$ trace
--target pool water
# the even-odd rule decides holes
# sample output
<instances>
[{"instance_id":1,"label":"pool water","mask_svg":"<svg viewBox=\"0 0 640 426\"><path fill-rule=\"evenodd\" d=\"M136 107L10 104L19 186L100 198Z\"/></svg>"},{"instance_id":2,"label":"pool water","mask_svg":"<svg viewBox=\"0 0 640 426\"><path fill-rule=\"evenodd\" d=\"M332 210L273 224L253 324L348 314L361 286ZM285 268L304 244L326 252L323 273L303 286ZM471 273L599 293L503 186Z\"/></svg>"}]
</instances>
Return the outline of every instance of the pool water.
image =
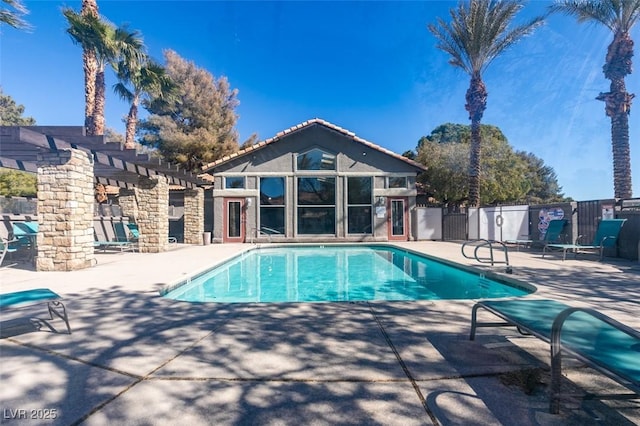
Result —
<instances>
[{"instance_id":1,"label":"pool water","mask_svg":"<svg viewBox=\"0 0 640 426\"><path fill-rule=\"evenodd\" d=\"M390 246L329 246L300 246L257 248L244 253L220 265L181 282L162 296L172 299L193 302L218 302L231 303L264 302L380 301L464 299L494 298L525 295L535 291L525 285L517 286L489 279L479 274Z\"/></svg>"}]
</instances>

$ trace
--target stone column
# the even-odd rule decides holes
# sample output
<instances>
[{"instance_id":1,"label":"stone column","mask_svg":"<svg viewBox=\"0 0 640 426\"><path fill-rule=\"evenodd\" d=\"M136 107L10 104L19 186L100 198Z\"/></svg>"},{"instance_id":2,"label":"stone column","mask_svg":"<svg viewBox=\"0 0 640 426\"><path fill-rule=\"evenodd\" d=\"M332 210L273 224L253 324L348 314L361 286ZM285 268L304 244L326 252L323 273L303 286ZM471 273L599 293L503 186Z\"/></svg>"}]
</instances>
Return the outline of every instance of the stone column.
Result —
<instances>
[{"instance_id":1,"label":"stone column","mask_svg":"<svg viewBox=\"0 0 640 426\"><path fill-rule=\"evenodd\" d=\"M139 243L139 251L143 253L154 253L166 251L168 247L169 224L168 219L169 185L166 178L161 176L146 177L142 176L139 178L137 190L138 212L137 222L140 234Z\"/></svg>"},{"instance_id":2,"label":"stone column","mask_svg":"<svg viewBox=\"0 0 640 426\"><path fill-rule=\"evenodd\" d=\"M204 224L204 190L201 188L197 188L193 189L187 189L184 193L184 242L187 244L202 244L203 240Z\"/></svg>"},{"instance_id":3,"label":"stone column","mask_svg":"<svg viewBox=\"0 0 640 426\"><path fill-rule=\"evenodd\" d=\"M137 222L138 216L138 206L136 192L135 188L133 189L124 188L120 188L119 191L118 203L122 211L122 215L128 217L131 222Z\"/></svg>"},{"instance_id":4,"label":"stone column","mask_svg":"<svg viewBox=\"0 0 640 426\"><path fill-rule=\"evenodd\" d=\"M69 271L87 268L93 265L95 260L93 240L94 192L94 178L93 161L88 153L76 149L64 149L51 152L42 152L38 154L37 192L38 223L36 271Z\"/></svg>"}]
</instances>

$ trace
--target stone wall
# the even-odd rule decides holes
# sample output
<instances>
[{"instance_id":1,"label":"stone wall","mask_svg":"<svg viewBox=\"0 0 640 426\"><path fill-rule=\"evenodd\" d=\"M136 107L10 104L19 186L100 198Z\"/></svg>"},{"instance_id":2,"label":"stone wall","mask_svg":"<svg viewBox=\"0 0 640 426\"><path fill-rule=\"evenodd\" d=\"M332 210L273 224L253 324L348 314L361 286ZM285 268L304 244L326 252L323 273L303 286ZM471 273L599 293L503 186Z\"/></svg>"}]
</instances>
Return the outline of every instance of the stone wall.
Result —
<instances>
[{"instance_id":1,"label":"stone wall","mask_svg":"<svg viewBox=\"0 0 640 426\"><path fill-rule=\"evenodd\" d=\"M184 193L184 242L187 244L200 244L203 242L204 222L204 191L201 187L194 189L187 189Z\"/></svg>"},{"instance_id":2,"label":"stone wall","mask_svg":"<svg viewBox=\"0 0 640 426\"><path fill-rule=\"evenodd\" d=\"M138 212L137 193L135 189L123 188L119 189L118 203L121 209L123 216L128 216L130 221L137 222L138 216Z\"/></svg>"},{"instance_id":3,"label":"stone wall","mask_svg":"<svg viewBox=\"0 0 640 426\"><path fill-rule=\"evenodd\" d=\"M153 253L166 251L168 247L169 226L168 221L169 185L166 178L162 176L145 177L141 176L138 183L137 190L137 201L138 213L137 222L140 234L138 243L140 252ZM122 213L129 214L127 211Z\"/></svg>"},{"instance_id":4,"label":"stone wall","mask_svg":"<svg viewBox=\"0 0 640 426\"><path fill-rule=\"evenodd\" d=\"M38 154L37 190L38 194L37 206L39 227L37 238L36 270L41 271L70 271L91 267L95 261L93 241L94 191L93 183L94 179L92 158L85 152L74 149L67 149L50 152L42 152Z\"/></svg>"}]
</instances>

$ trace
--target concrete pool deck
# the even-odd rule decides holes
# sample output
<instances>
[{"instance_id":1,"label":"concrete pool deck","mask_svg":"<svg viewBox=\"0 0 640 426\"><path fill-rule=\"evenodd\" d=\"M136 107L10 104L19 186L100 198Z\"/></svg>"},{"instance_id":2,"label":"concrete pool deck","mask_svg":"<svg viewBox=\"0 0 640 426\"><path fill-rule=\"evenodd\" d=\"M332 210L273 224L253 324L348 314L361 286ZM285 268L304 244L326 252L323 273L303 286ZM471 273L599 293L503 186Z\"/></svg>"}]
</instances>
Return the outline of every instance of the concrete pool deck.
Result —
<instances>
[{"instance_id":1,"label":"concrete pool deck","mask_svg":"<svg viewBox=\"0 0 640 426\"><path fill-rule=\"evenodd\" d=\"M192 304L159 298L159 289L253 246L235 245L182 246L161 254L119 253L98 254L98 266L76 272L36 272L18 267L0 269L0 291L9 292L46 286L64 297L73 333L68 336L60 319L48 322L61 333L52 332L46 326L36 331L28 317L46 317L46 305L2 313L0 321L0 424L170 425L179 423L193 425L333 425L338 424L379 425L627 425L640 424L640 401L564 400L559 416L548 414L549 347L538 339L522 336L510 329L481 329L475 342L468 339L472 301L439 301L271 304ZM512 277L538 286L538 291L531 297L555 299L576 306L592 307L640 331L640 263L607 259L600 263L587 256L563 262L558 256L541 258L540 252L510 251ZM575 362L567 361L565 386L578 392L624 390L607 378ZM460 244L445 242L411 242L397 245L467 265L481 266L460 254ZM481 268L504 272L503 266Z\"/></svg>"}]
</instances>

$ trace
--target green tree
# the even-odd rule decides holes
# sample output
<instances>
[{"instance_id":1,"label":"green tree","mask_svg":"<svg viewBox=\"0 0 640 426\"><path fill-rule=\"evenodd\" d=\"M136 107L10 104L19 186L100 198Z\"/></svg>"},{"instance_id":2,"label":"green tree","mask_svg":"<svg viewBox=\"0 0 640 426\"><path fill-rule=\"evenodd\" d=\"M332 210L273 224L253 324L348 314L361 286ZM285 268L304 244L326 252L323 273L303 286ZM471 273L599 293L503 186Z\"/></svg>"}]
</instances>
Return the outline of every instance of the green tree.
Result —
<instances>
[{"instance_id":1,"label":"green tree","mask_svg":"<svg viewBox=\"0 0 640 426\"><path fill-rule=\"evenodd\" d=\"M254 132L242 143L240 147L241 149L245 149L257 143L258 143L259 139L257 138L259 138L258 134Z\"/></svg>"},{"instance_id":2,"label":"green tree","mask_svg":"<svg viewBox=\"0 0 640 426\"><path fill-rule=\"evenodd\" d=\"M557 180L557 176L552 167L545 165L543 160L532 153L521 151L515 152L526 165L525 179L529 188L525 196L525 202L533 204L550 203L564 201L571 201L571 199L565 197Z\"/></svg>"},{"instance_id":3,"label":"green tree","mask_svg":"<svg viewBox=\"0 0 640 426\"><path fill-rule=\"evenodd\" d=\"M34 174L17 170L0 169L0 195L5 196L35 196L37 191L36 178ZM7 126L31 126L36 124L36 120L31 117L23 117L25 107L22 105L18 105L12 97L4 94L0 86L0 125Z\"/></svg>"},{"instance_id":4,"label":"green tree","mask_svg":"<svg viewBox=\"0 0 640 426\"><path fill-rule=\"evenodd\" d=\"M0 195L5 196L34 196L36 192L36 178L33 174L17 170L0 169ZM24 105L18 105L12 97L4 94L0 86L0 125L7 126L26 126L35 125L35 120L31 117L23 117L24 109Z\"/></svg>"},{"instance_id":5,"label":"green tree","mask_svg":"<svg viewBox=\"0 0 640 426\"><path fill-rule=\"evenodd\" d=\"M593 22L601 24L608 28L613 34L613 41L609 44L603 71L606 79L610 80L610 88L609 92L600 93L596 99L605 102L605 113L611 120L611 137L613 157L614 192L614 198L632 198L632 188L629 133L629 116L634 95L627 92L624 78L632 72L632 60L634 43L630 35L631 30L640 18L640 0L559 0L551 6L551 12L560 12L577 18L578 22Z\"/></svg>"},{"instance_id":6,"label":"green tree","mask_svg":"<svg viewBox=\"0 0 640 426\"><path fill-rule=\"evenodd\" d=\"M36 196L37 188L36 175L31 173L15 170L0 169L0 195L5 196L15 196L32 197Z\"/></svg>"},{"instance_id":7,"label":"green tree","mask_svg":"<svg viewBox=\"0 0 640 426\"><path fill-rule=\"evenodd\" d=\"M2 0L8 7L0 8L0 24L6 24L14 28L21 29L29 29L30 25L22 17L30 12L26 8L21 0Z\"/></svg>"},{"instance_id":8,"label":"green tree","mask_svg":"<svg viewBox=\"0 0 640 426\"><path fill-rule=\"evenodd\" d=\"M125 135L123 135L116 130L112 128L107 127L105 130L104 137L104 141L107 142L117 142L121 144L121 146L124 146L125 142Z\"/></svg>"},{"instance_id":9,"label":"green tree","mask_svg":"<svg viewBox=\"0 0 640 426\"><path fill-rule=\"evenodd\" d=\"M30 126L35 125L35 119L31 117L23 117L25 107L22 105L18 105L12 97L4 94L1 85L0 87L0 125L7 126Z\"/></svg>"},{"instance_id":10,"label":"green tree","mask_svg":"<svg viewBox=\"0 0 640 426\"><path fill-rule=\"evenodd\" d=\"M481 203L488 204L522 201L549 202L562 200L563 196L560 192L555 173L551 167L545 166L543 161L532 154L521 152L514 152L503 133L495 126L481 125L481 136L487 149L481 160ZM427 171L419 175L419 181L431 196L444 203L453 209L465 203L467 199L469 182L467 173L470 159L471 127L466 125L448 123L437 127L427 136L420 138L415 155L417 161L427 166Z\"/></svg>"},{"instance_id":11,"label":"green tree","mask_svg":"<svg viewBox=\"0 0 640 426\"><path fill-rule=\"evenodd\" d=\"M471 77L469 89L467 90L465 107L471 121L471 140L469 178L469 197L468 201L471 206L477 206L480 200L481 156L482 139L480 130L481 120L486 107L488 93L482 78L484 72L492 61L503 52L525 36L530 34L543 23L543 17L538 17L525 24L508 29L515 16L523 8L523 2L515 0L496 1L492 0L472 0L468 2L460 2L457 8L450 10L451 24L438 17L436 24L429 24L428 28L438 41L437 47L450 55L449 63L464 70Z\"/></svg>"},{"instance_id":12,"label":"green tree","mask_svg":"<svg viewBox=\"0 0 640 426\"><path fill-rule=\"evenodd\" d=\"M166 160L180 164L188 171L198 171L206 164L238 150L238 137L235 127L237 117L234 111L238 104L237 97L237 90L231 90L226 77L216 78L206 70L199 68L193 63L185 60L172 50L164 51L167 73L176 85L175 94L171 99L163 99L155 98L142 104L151 114L138 125L142 144L157 148Z\"/></svg>"},{"instance_id":13,"label":"green tree","mask_svg":"<svg viewBox=\"0 0 640 426\"><path fill-rule=\"evenodd\" d=\"M441 143L430 140L428 136L420 139L415 160L427 166L427 170L419 175L418 180L430 196L443 203L453 210L464 203L468 195L468 174L469 152L468 146L460 143Z\"/></svg>"}]
</instances>

